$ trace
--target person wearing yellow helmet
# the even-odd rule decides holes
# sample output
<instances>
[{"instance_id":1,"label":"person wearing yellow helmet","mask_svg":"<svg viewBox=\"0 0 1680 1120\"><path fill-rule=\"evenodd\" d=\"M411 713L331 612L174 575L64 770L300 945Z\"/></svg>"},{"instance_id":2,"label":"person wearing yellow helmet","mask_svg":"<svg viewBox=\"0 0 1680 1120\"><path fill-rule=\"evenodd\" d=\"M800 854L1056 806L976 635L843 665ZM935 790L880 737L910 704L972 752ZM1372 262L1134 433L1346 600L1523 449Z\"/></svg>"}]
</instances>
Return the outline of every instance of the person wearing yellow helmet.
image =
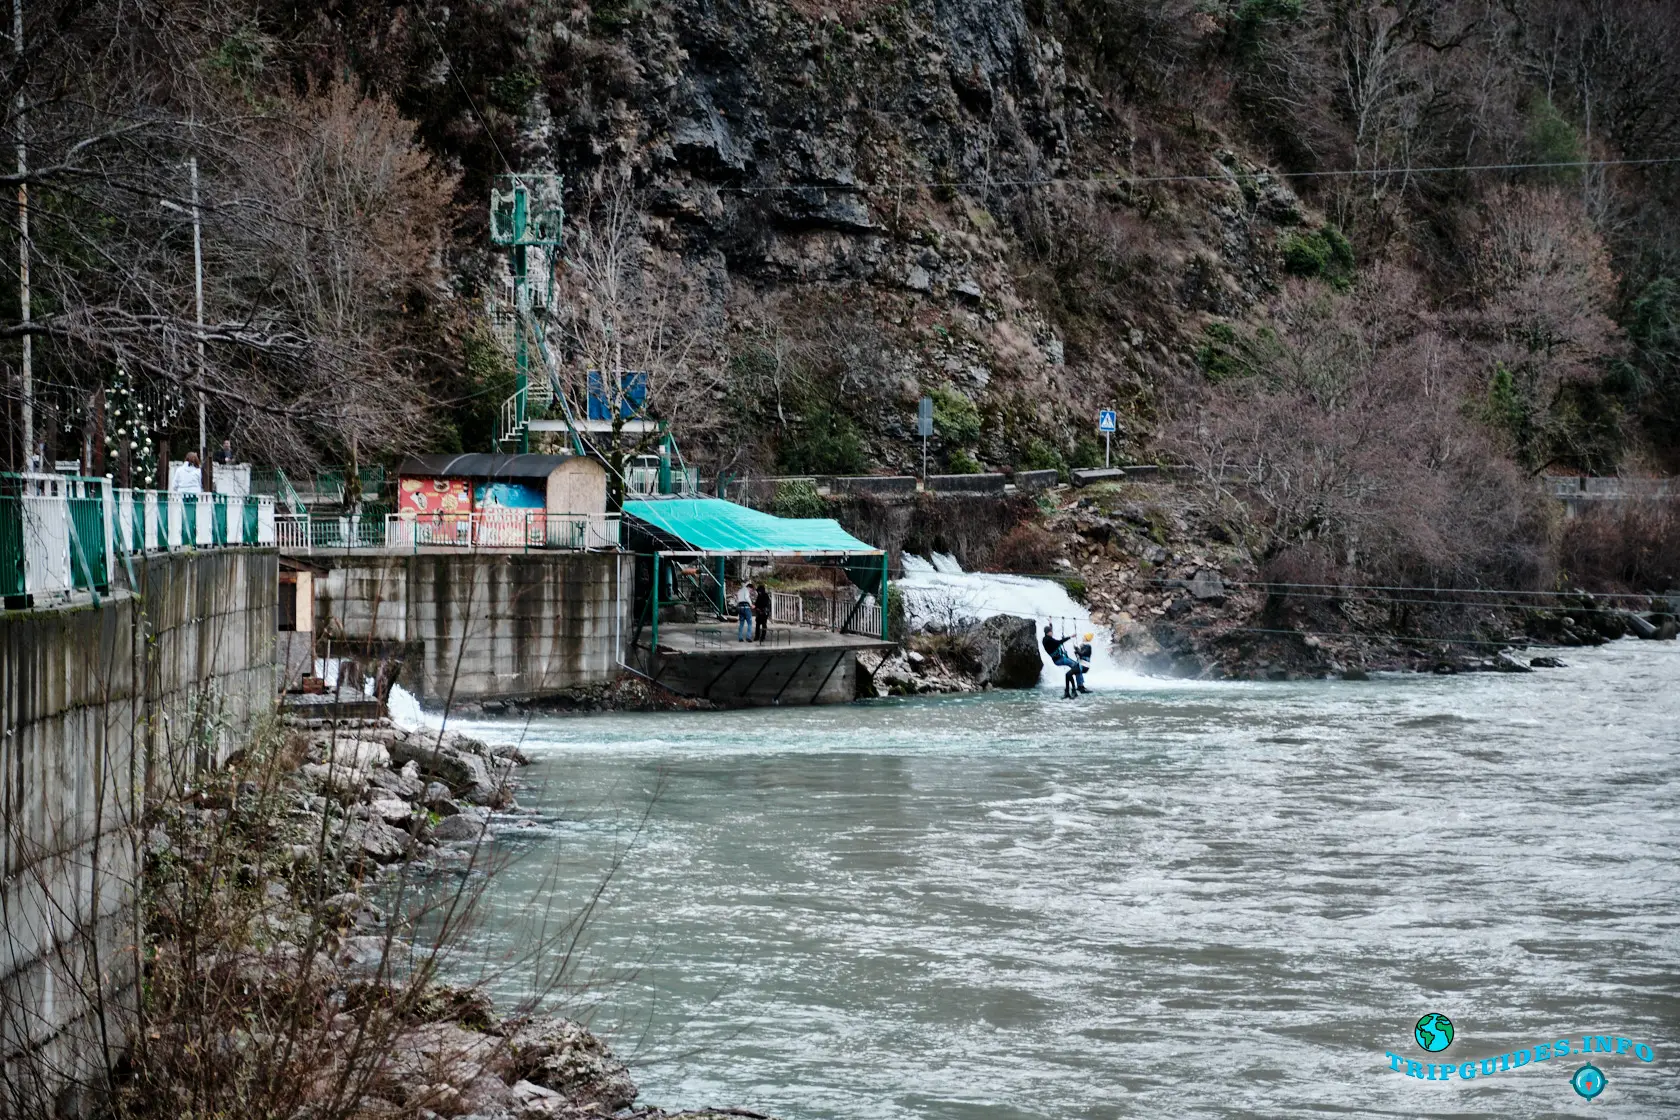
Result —
<instances>
[{"instance_id":1,"label":"person wearing yellow helmet","mask_svg":"<svg viewBox=\"0 0 1680 1120\"><path fill-rule=\"evenodd\" d=\"M1064 698L1073 698L1075 691L1082 693L1089 693L1084 683L1084 662L1079 656L1070 656L1065 647L1072 636L1054 637L1053 622L1047 622L1043 634L1042 645L1051 658L1053 663L1067 670L1064 685Z\"/></svg>"}]
</instances>

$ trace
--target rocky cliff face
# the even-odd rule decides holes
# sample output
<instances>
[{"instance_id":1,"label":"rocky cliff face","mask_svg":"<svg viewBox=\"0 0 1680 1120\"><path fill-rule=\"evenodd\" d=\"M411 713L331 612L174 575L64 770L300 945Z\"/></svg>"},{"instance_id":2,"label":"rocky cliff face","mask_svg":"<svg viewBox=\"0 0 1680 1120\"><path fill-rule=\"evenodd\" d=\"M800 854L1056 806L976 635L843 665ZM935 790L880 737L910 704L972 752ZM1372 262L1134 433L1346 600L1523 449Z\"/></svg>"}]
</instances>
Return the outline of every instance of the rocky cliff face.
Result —
<instances>
[{"instance_id":1,"label":"rocky cliff face","mask_svg":"<svg viewBox=\"0 0 1680 1120\"><path fill-rule=\"evenodd\" d=\"M1130 439L1144 434L1155 374L1189 364L1186 347L1173 338L1187 315L1250 305L1271 280L1272 229L1302 218L1294 196L1229 153L1199 152L1187 167L1230 179L1164 194L1134 187L1044 186L1046 180L1108 175L1134 155L1139 136L1021 0L797 2L675 0L577 9L553 27L541 90L533 91L519 139L522 163L565 173L576 211L622 184L631 191L661 270L686 277L689 319L705 328L704 359L723 375L710 403L684 415L695 449L749 468L801 467L786 450L811 436L802 426L816 414L856 433L862 461L908 467L920 452L913 431L914 400L927 392L942 393L934 466L1056 465L1096 447L1085 435L1093 408L1118 402L1131 411Z\"/></svg>"}]
</instances>

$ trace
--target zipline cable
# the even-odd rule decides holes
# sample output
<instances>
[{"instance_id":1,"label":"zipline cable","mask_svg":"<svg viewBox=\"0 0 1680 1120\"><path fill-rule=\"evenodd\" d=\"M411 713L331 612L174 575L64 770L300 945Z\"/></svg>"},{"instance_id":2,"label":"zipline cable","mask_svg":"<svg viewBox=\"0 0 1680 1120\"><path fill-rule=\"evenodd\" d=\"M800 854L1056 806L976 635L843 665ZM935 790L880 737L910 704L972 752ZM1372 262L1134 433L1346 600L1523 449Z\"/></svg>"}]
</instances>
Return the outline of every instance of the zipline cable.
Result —
<instances>
[{"instance_id":1,"label":"zipline cable","mask_svg":"<svg viewBox=\"0 0 1680 1120\"><path fill-rule=\"evenodd\" d=\"M1635 592L1601 592L1471 588L1438 588L1422 586L1338 584L1273 581L1249 581L1221 579L1223 585L1264 589L1275 588L1330 590L1385 591L1454 594L1517 595L1564 597L1624 598L1645 599L1665 597L1663 593L1650 594ZM1146 577L1143 582L1170 584L1187 582L1166 577Z\"/></svg>"}]
</instances>

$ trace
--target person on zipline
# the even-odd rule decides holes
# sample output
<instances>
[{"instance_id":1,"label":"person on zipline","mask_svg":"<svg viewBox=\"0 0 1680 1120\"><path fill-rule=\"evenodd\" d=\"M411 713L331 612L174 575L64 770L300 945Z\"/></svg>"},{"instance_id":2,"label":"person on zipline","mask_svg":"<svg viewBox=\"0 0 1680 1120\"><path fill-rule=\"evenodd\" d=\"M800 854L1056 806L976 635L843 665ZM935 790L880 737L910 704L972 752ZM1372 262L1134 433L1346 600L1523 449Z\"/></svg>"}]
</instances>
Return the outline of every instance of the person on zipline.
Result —
<instances>
[{"instance_id":1,"label":"person on zipline","mask_svg":"<svg viewBox=\"0 0 1680 1120\"><path fill-rule=\"evenodd\" d=\"M1078 693L1087 693L1091 691L1085 687L1083 665L1079 659L1070 657L1065 648L1066 643L1071 640L1071 635L1058 639L1054 636L1052 622L1047 622L1043 632L1042 644L1054 664L1065 668L1067 672L1064 684L1064 698L1070 698L1074 696L1076 685Z\"/></svg>"}]
</instances>

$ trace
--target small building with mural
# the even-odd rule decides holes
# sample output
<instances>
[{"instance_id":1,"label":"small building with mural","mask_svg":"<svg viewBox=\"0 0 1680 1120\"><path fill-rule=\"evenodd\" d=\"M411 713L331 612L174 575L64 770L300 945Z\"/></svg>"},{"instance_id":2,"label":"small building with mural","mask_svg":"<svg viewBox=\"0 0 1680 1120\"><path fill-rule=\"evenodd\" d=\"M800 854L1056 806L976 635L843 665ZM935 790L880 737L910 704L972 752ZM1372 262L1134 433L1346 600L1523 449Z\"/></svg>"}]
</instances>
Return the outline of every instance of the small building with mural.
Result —
<instances>
[{"instance_id":1,"label":"small building with mural","mask_svg":"<svg viewBox=\"0 0 1680 1120\"><path fill-rule=\"evenodd\" d=\"M606 520L607 488L605 469L599 462L583 456L559 454L470 454L410 455L397 468L397 515L405 529L412 525L413 544L470 545L485 547L610 547L617 544L615 528ZM611 532L612 541L594 539Z\"/></svg>"}]
</instances>

